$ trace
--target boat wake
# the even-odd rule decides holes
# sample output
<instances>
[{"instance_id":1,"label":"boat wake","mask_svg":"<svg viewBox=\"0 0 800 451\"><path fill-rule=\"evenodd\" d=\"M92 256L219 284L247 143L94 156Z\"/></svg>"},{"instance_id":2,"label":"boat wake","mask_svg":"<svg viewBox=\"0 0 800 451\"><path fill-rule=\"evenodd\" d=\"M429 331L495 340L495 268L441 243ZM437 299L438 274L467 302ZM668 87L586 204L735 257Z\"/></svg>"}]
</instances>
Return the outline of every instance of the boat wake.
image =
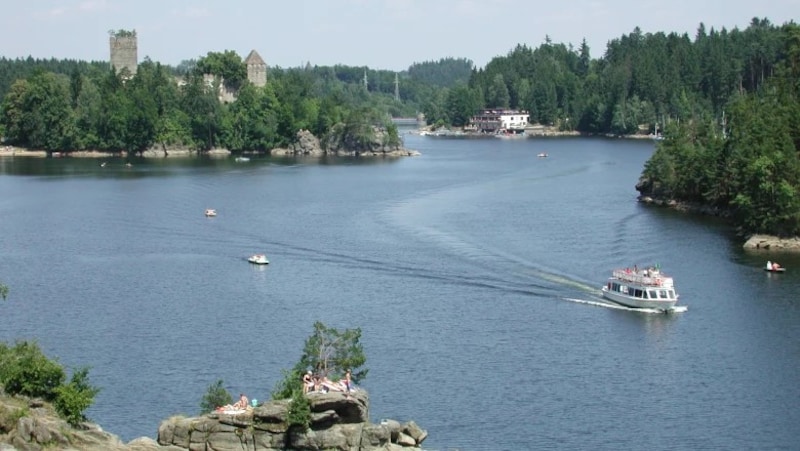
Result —
<instances>
[{"instance_id":1,"label":"boat wake","mask_svg":"<svg viewBox=\"0 0 800 451\"><path fill-rule=\"evenodd\" d=\"M636 312L652 314L677 313L683 313L687 311L688 307L683 305L679 306L675 306L665 312L660 309L640 308L634 308L608 302L601 300L587 300L571 298L561 298L562 300L575 303L611 309Z\"/></svg>"}]
</instances>

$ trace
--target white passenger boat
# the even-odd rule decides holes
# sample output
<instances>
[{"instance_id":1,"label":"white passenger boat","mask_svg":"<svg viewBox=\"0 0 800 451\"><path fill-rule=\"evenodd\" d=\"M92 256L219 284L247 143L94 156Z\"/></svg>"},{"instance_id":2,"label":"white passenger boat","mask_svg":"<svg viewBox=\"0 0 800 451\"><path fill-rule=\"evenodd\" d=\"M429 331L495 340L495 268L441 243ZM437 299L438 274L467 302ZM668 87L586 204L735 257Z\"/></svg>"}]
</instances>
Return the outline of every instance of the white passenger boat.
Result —
<instances>
[{"instance_id":1,"label":"white passenger boat","mask_svg":"<svg viewBox=\"0 0 800 451\"><path fill-rule=\"evenodd\" d=\"M264 265L269 264L269 262L265 254L254 254L247 259L251 263L259 265Z\"/></svg>"},{"instance_id":2,"label":"white passenger boat","mask_svg":"<svg viewBox=\"0 0 800 451\"><path fill-rule=\"evenodd\" d=\"M658 267L652 267L645 269L640 269L636 268L619 269L613 270L612 275L602 289L603 297L614 302L628 307L646 309L655 309L665 311L669 311L674 308L679 296L675 290L673 278L661 272Z\"/></svg>"},{"instance_id":3,"label":"white passenger boat","mask_svg":"<svg viewBox=\"0 0 800 451\"><path fill-rule=\"evenodd\" d=\"M217 213L215 209L206 209L205 212L205 216L208 217L213 217L217 216Z\"/></svg>"}]
</instances>

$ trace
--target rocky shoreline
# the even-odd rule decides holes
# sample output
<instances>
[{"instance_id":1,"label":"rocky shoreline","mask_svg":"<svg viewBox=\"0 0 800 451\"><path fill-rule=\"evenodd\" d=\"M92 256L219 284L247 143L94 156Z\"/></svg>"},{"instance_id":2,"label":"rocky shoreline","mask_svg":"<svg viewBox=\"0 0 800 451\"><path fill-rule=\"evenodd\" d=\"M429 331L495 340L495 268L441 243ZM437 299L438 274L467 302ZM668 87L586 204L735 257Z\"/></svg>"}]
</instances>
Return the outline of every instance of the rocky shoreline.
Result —
<instances>
[{"instance_id":1,"label":"rocky shoreline","mask_svg":"<svg viewBox=\"0 0 800 451\"><path fill-rule=\"evenodd\" d=\"M745 250L752 251L763 251L796 253L800 253L800 237L781 237L763 234L755 234L747 237L746 242L742 245ZM683 212L717 217L725 219L729 219L733 215L731 211L715 207L704 205L678 201L672 199L668 200L660 199L645 195L639 195L638 201L645 204L669 208Z\"/></svg>"},{"instance_id":2,"label":"rocky shoreline","mask_svg":"<svg viewBox=\"0 0 800 451\"><path fill-rule=\"evenodd\" d=\"M286 148L278 148L263 152L255 151L247 151L241 153L249 155L263 154L277 156L297 156L320 157L328 156L351 157L394 157L419 156L420 152L405 148L400 145L387 145L383 143L385 132L381 129L374 127L374 140L368 144L368 149L362 150L348 150L342 143L331 141L323 143L308 130L301 130L297 132L295 143ZM115 152L86 150L65 152L49 152L42 150L28 149L12 146L2 146L0 150L0 157L32 157L45 158L50 157L57 158L61 157L82 158L124 158L130 156L124 151ZM139 156L146 158L154 158L195 157L201 154L213 157L228 157L233 153L227 149L213 149L202 152L184 147L160 144L143 151Z\"/></svg>"},{"instance_id":3,"label":"rocky shoreline","mask_svg":"<svg viewBox=\"0 0 800 451\"><path fill-rule=\"evenodd\" d=\"M348 394L333 392L325 394L309 394L311 425L305 430L290 426L287 422L290 400L269 401L242 411L223 413L216 412L196 417L177 416L161 421L156 439L141 437L124 444L116 435L103 431L100 426L87 422L75 427L68 424L56 414L52 406L39 400L20 397L0 396L0 450L21 451L61 450L72 451L140 451L233 450L256 451L303 450L380 451L418 451L429 434L412 420L404 423L386 418L376 425L369 421L369 399L366 391L360 390Z\"/></svg>"}]
</instances>

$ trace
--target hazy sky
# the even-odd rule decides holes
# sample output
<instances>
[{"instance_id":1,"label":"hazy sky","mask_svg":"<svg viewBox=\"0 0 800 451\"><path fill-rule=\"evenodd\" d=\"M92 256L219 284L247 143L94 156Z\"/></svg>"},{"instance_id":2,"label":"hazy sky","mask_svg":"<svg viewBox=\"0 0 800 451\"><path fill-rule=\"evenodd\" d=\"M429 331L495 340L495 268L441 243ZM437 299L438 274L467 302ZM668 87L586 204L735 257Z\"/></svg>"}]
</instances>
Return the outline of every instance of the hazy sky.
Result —
<instances>
[{"instance_id":1,"label":"hazy sky","mask_svg":"<svg viewBox=\"0 0 800 451\"><path fill-rule=\"evenodd\" d=\"M800 19L800 0L605 0L515 0L191 0L5 0L0 15L0 56L109 61L108 30L137 30L139 60L146 58L172 65L216 51L233 50L243 57L254 48L270 66L293 67L303 64L365 66L375 69L404 70L414 63L449 57L468 58L481 68L495 56L506 54L518 44L538 47L548 35L553 42L578 45L585 37L594 57L602 56L607 42L640 27L644 33L660 31L686 33L693 38L700 22L708 29L745 29L753 17L765 18L778 25Z\"/></svg>"}]
</instances>

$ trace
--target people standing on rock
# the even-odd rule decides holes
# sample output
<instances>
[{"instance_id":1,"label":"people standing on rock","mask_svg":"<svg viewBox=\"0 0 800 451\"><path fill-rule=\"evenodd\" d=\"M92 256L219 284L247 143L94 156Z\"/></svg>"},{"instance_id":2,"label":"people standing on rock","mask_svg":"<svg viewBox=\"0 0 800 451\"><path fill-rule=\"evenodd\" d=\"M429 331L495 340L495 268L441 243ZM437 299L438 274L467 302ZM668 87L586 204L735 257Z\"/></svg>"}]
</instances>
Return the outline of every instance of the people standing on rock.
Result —
<instances>
[{"instance_id":1,"label":"people standing on rock","mask_svg":"<svg viewBox=\"0 0 800 451\"><path fill-rule=\"evenodd\" d=\"M309 370L303 375L302 379L303 385L303 393L306 394L310 391L314 389L315 385L315 383L312 376L312 372L313 371Z\"/></svg>"},{"instance_id":2,"label":"people standing on rock","mask_svg":"<svg viewBox=\"0 0 800 451\"><path fill-rule=\"evenodd\" d=\"M351 371L350 369L347 369L344 377L341 382L342 382L345 387L347 392L351 391L352 384Z\"/></svg>"}]
</instances>

